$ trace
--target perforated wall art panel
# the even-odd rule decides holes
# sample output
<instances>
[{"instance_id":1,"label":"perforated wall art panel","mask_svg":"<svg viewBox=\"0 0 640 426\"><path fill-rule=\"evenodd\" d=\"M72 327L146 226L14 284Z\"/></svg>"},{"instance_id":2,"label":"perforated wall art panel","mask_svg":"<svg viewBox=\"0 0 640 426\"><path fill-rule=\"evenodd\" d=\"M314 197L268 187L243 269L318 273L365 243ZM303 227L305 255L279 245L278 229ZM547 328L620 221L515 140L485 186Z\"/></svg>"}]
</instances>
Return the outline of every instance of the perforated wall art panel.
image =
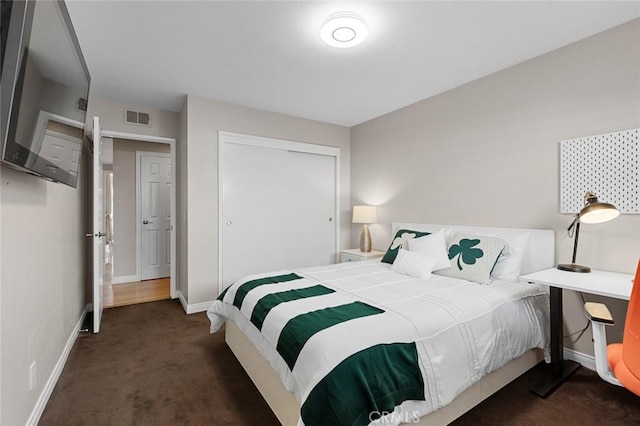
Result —
<instances>
[{"instance_id":1,"label":"perforated wall art panel","mask_svg":"<svg viewBox=\"0 0 640 426\"><path fill-rule=\"evenodd\" d=\"M639 145L640 129L633 129L624 131L563 141L560 143L561 167L560 179L561 213L578 213L584 205L584 196L587 191L591 191L597 194L599 201L608 202L614 204L622 214L640 214L640 205L639 188L640 179L639 166L640 162Z\"/></svg>"}]
</instances>

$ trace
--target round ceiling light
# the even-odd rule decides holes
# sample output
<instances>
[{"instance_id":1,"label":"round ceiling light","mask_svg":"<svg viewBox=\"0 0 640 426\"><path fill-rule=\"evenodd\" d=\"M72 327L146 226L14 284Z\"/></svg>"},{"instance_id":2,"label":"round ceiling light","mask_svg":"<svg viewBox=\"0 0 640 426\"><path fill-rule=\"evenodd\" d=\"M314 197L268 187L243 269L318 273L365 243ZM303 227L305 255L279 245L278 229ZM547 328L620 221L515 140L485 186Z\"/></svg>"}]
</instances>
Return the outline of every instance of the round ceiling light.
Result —
<instances>
[{"instance_id":1,"label":"round ceiling light","mask_svg":"<svg viewBox=\"0 0 640 426\"><path fill-rule=\"evenodd\" d=\"M334 47L343 48L353 47L361 43L366 39L368 32L367 27L362 17L355 13L351 12L341 12L331 15L321 29L321 38L329 45Z\"/></svg>"}]
</instances>

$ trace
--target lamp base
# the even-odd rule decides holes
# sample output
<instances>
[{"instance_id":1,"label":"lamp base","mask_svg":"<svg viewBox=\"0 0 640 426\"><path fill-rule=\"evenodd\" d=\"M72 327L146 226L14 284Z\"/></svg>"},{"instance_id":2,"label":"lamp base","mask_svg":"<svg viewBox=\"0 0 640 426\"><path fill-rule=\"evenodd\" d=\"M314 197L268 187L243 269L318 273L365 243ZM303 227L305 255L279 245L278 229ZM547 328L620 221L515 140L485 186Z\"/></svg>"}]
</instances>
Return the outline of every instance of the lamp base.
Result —
<instances>
[{"instance_id":1,"label":"lamp base","mask_svg":"<svg viewBox=\"0 0 640 426\"><path fill-rule=\"evenodd\" d=\"M371 252L372 248L371 237L367 224L364 224L361 231L360 238L360 251L363 252L367 253Z\"/></svg>"},{"instance_id":2,"label":"lamp base","mask_svg":"<svg viewBox=\"0 0 640 426\"><path fill-rule=\"evenodd\" d=\"M590 267L582 265L580 265L572 263L573 264L559 264L557 265L557 269L565 271L581 273L590 273L591 271Z\"/></svg>"}]
</instances>

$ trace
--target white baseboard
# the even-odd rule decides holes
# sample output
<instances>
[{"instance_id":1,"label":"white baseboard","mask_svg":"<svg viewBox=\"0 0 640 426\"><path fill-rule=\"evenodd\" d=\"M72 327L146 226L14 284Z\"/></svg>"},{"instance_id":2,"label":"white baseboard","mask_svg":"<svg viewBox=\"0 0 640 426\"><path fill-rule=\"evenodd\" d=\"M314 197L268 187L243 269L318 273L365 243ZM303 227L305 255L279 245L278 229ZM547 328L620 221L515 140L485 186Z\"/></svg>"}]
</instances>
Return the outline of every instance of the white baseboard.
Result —
<instances>
[{"instance_id":1,"label":"white baseboard","mask_svg":"<svg viewBox=\"0 0 640 426\"><path fill-rule=\"evenodd\" d=\"M188 304L184 296L180 290L176 290L177 297L178 297L184 309L185 313L189 314L207 311L213 302L213 300L211 301L203 302L195 304Z\"/></svg>"},{"instance_id":2,"label":"white baseboard","mask_svg":"<svg viewBox=\"0 0 640 426\"><path fill-rule=\"evenodd\" d=\"M195 304L191 304L187 306L187 314L189 314L207 311L211 305L214 301L212 300L213 301L209 301Z\"/></svg>"},{"instance_id":3,"label":"white baseboard","mask_svg":"<svg viewBox=\"0 0 640 426\"><path fill-rule=\"evenodd\" d=\"M176 290L176 293L177 297L181 303L182 306L185 313L188 313L188 304L184 296L180 290Z\"/></svg>"},{"instance_id":4,"label":"white baseboard","mask_svg":"<svg viewBox=\"0 0 640 426\"><path fill-rule=\"evenodd\" d=\"M112 284L119 284L140 281L140 279L138 275L130 275L128 276L123 276L113 277L112 280Z\"/></svg>"},{"instance_id":5,"label":"white baseboard","mask_svg":"<svg viewBox=\"0 0 640 426\"><path fill-rule=\"evenodd\" d=\"M563 349L563 355L564 359L571 360L579 363L583 366L593 371L596 371L596 365L594 356L589 355L566 348Z\"/></svg>"},{"instance_id":6,"label":"white baseboard","mask_svg":"<svg viewBox=\"0 0 640 426\"><path fill-rule=\"evenodd\" d=\"M77 338L80 329L88 312L88 304L84 309L78 321L69 337L60 357L43 388L41 393L26 423L29 426L36 426L40 419L51 395L63 370L71 350Z\"/></svg>"}]
</instances>

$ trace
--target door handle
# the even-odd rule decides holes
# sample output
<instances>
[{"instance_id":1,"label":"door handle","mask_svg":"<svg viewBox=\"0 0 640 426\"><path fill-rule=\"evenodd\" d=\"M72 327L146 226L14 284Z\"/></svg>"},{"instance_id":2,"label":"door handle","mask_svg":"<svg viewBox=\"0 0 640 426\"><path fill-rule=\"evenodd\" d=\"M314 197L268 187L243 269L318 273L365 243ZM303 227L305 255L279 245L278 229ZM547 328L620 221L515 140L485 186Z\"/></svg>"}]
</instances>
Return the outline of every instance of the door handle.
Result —
<instances>
[{"instance_id":1,"label":"door handle","mask_svg":"<svg viewBox=\"0 0 640 426\"><path fill-rule=\"evenodd\" d=\"M142 223L145 225L150 223L154 223L151 221L145 220L144 219Z\"/></svg>"},{"instance_id":2,"label":"door handle","mask_svg":"<svg viewBox=\"0 0 640 426\"><path fill-rule=\"evenodd\" d=\"M87 233L86 232L85 237L102 237L106 236L106 233L99 232L94 234L92 233Z\"/></svg>"}]
</instances>

